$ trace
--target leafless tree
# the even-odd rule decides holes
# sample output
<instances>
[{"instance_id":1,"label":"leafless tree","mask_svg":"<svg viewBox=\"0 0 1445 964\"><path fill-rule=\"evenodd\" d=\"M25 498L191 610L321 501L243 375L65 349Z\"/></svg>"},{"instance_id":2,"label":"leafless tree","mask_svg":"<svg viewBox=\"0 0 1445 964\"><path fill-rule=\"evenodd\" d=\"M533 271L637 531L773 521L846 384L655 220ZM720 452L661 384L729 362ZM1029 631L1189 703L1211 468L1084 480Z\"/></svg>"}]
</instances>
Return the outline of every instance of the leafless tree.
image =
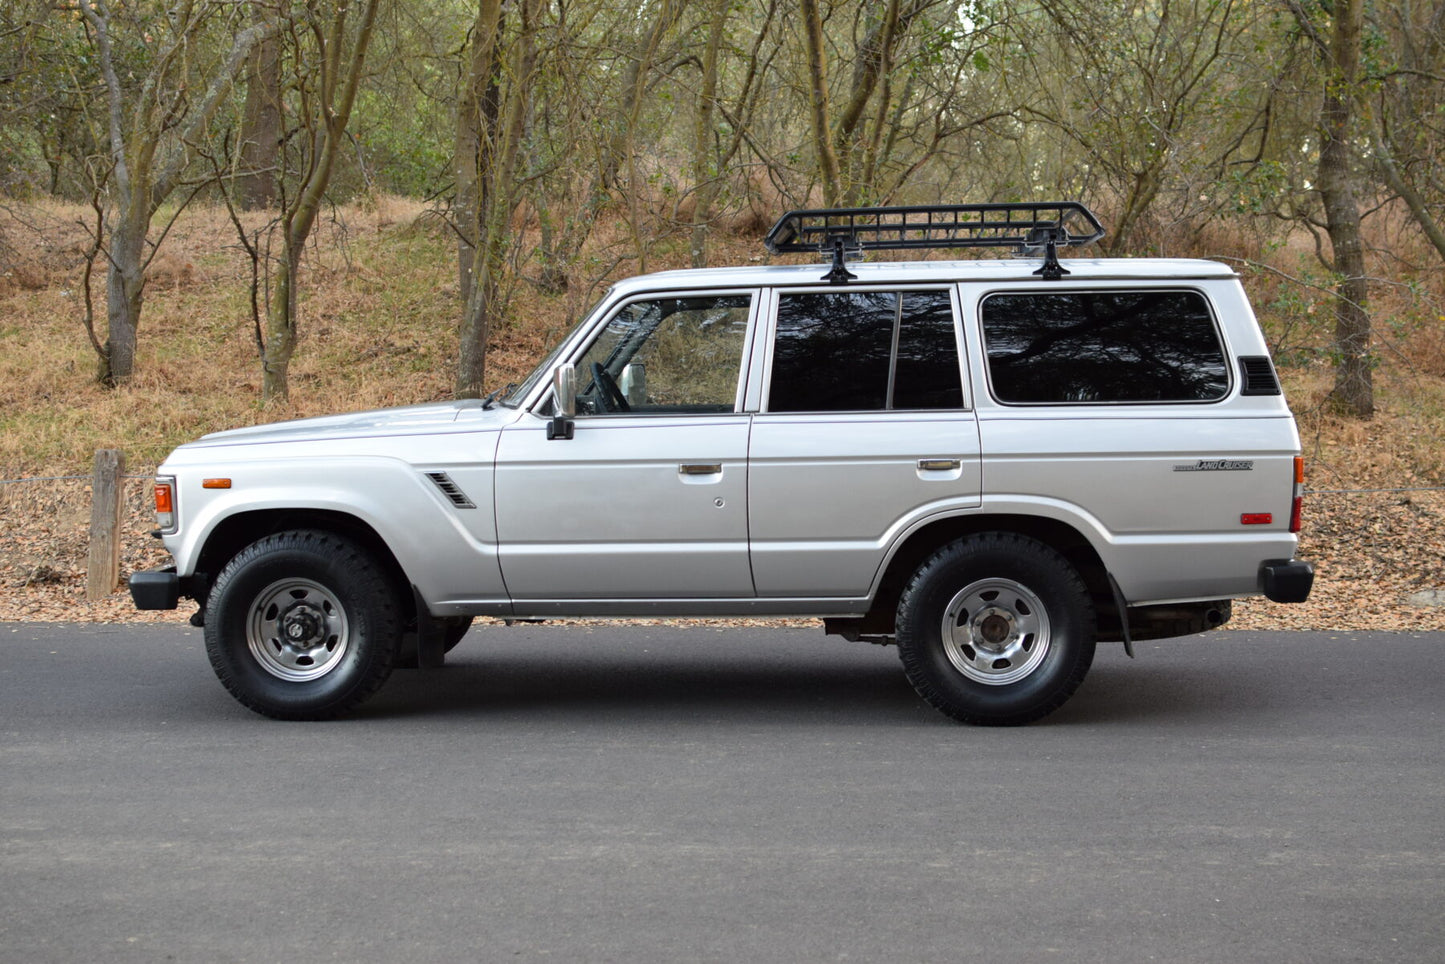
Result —
<instances>
[{"instance_id":1,"label":"leafless tree","mask_svg":"<svg viewBox=\"0 0 1445 964\"><path fill-rule=\"evenodd\" d=\"M289 366L297 344L299 275L302 255L323 205L338 154L343 147L381 0L361 0L354 25L351 4L309 0L286 18L286 38L295 51L297 118L302 129L297 141L298 166L283 179L278 224L280 255L271 262L265 345L262 357L264 401L288 398L289 392Z\"/></svg>"},{"instance_id":2,"label":"leafless tree","mask_svg":"<svg viewBox=\"0 0 1445 964\"><path fill-rule=\"evenodd\" d=\"M95 205L103 212L97 244L107 260L107 338L100 347L99 380L114 385L132 376L148 264L158 247L149 238L152 220L163 203L182 185L196 143L216 115L254 47L268 35L266 24L241 25L239 5L216 0L186 0L164 11L145 5L113 5L110 0L78 0L105 90L104 141L107 145L101 175L96 178ZM122 67L122 46L142 50ZM233 38L227 46L218 40L223 34Z\"/></svg>"},{"instance_id":3,"label":"leafless tree","mask_svg":"<svg viewBox=\"0 0 1445 964\"><path fill-rule=\"evenodd\" d=\"M502 0L480 0L470 39L470 56L457 118L456 181L459 276L463 307L456 387L457 397L479 397L485 378L486 355L493 322L502 309L503 275L512 244L511 219L521 198L519 172L535 63L539 0L520 0L516 7L516 25L506 24Z\"/></svg>"}]
</instances>

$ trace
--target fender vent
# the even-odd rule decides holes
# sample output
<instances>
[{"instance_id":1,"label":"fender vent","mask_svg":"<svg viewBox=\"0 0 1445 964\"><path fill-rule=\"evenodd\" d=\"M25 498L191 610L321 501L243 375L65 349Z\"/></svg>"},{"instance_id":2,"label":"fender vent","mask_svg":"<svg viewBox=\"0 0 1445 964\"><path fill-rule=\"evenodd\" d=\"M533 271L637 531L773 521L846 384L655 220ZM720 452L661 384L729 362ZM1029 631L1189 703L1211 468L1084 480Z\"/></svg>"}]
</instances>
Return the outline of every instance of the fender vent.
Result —
<instances>
[{"instance_id":1,"label":"fender vent","mask_svg":"<svg viewBox=\"0 0 1445 964\"><path fill-rule=\"evenodd\" d=\"M473 509L477 507L446 472L427 472L427 476L447 498L456 507L464 509Z\"/></svg>"},{"instance_id":2,"label":"fender vent","mask_svg":"<svg viewBox=\"0 0 1445 964\"><path fill-rule=\"evenodd\" d=\"M1242 379L1241 395L1248 396L1281 395L1281 389L1273 366L1268 356L1240 356L1238 360Z\"/></svg>"}]
</instances>

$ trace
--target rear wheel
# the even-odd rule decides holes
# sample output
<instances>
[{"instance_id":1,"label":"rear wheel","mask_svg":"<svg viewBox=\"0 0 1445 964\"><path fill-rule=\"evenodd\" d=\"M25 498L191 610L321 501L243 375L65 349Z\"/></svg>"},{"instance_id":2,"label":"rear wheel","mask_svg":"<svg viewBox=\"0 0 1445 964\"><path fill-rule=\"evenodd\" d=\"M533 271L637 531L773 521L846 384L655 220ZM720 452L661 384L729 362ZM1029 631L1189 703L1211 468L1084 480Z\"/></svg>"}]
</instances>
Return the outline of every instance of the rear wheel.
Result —
<instances>
[{"instance_id":1,"label":"rear wheel","mask_svg":"<svg viewBox=\"0 0 1445 964\"><path fill-rule=\"evenodd\" d=\"M1012 533L985 533L965 538L946 546L920 567L905 589L898 606L897 635L904 670L918 693L941 712L962 722L990 725L1018 725L1038 720L1063 704L1081 684L1094 656L1095 616L1087 589L1075 569L1056 550L1033 539Z\"/></svg>"},{"instance_id":2,"label":"rear wheel","mask_svg":"<svg viewBox=\"0 0 1445 964\"><path fill-rule=\"evenodd\" d=\"M206 652L219 679L238 701L259 713L281 719L326 719L345 713L375 693L392 671L401 630L401 609L395 588L371 554L351 541L329 533L303 530L278 533L261 539L238 553L219 573L209 597L205 627Z\"/></svg>"}]
</instances>

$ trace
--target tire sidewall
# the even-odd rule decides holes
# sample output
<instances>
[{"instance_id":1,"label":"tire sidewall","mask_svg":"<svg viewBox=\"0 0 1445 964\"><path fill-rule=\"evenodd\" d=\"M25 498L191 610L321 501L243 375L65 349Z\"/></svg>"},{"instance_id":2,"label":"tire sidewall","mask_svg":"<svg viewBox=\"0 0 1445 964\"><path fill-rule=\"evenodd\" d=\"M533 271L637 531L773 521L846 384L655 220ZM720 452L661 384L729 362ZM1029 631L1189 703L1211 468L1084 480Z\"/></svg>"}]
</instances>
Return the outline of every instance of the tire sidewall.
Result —
<instances>
[{"instance_id":1,"label":"tire sidewall","mask_svg":"<svg viewBox=\"0 0 1445 964\"><path fill-rule=\"evenodd\" d=\"M343 713L370 695L385 681L393 665L399 631L394 591L367 553L348 541L325 533L289 532L266 537L243 550L225 566L215 582L207 604L204 636L208 657L220 681L244 705L267 716L286 719L323 719ZM347 650L334 669L311 681L288 681L271 674L259 663L248 645L248 625L251 609L258 597L279 579L308 579L328 589L345 611L348 624Z\"/></svg>"},{"instance_id":2,"label":"tire sidewall","mask_svg":"<svg viewBox=\"0 0 1445 964\"><path fill-rule=\"evenodd\" d=\"M926 700L947 715L965 722L1007 725L1026 723L1044 716L1063 703L1078 687L1092 662L1094 651L1094 620L1087 589L1071 565L1055 550L1033 539L1009 534L987 534L965 538L944 548L920 568L902 594L897 625L900 656L910 681ZM945 650L942 625L947 607L962 588L987 578L1005 578L1020 584L1036 595L1047 611L1050 635L1047 655L1027 677L1012 683L993 685L968 678L953 664Z\"/></svg>"}]
</instances>

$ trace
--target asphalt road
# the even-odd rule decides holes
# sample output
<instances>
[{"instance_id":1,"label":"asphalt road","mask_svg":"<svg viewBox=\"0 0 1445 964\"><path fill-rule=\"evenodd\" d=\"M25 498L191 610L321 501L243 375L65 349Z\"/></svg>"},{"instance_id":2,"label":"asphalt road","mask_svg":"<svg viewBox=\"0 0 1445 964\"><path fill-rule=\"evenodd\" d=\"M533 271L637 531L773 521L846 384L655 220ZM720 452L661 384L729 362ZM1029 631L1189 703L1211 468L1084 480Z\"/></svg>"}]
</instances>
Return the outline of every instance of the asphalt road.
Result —
<instances>
[{"instance_id":1,"label":"asphalt road","mask_svg":"<svg viewBox=\"0 0 1445 964\"><path fill-rule=\"evenodd\" d=\"M1105 646L1076 698L1040 726L998 730L958 727L927 708L909 690L892 651L796 629L544 626L475 628L440 672L400 671L355 719L325 724L272 723L235 705L210 674L197 632L169 627L0 625L0 961L826 961L1441 961L1445 949L1445 634L1223 634L1141 645L1137 661Z\"/></svg>"}]
</instances>

